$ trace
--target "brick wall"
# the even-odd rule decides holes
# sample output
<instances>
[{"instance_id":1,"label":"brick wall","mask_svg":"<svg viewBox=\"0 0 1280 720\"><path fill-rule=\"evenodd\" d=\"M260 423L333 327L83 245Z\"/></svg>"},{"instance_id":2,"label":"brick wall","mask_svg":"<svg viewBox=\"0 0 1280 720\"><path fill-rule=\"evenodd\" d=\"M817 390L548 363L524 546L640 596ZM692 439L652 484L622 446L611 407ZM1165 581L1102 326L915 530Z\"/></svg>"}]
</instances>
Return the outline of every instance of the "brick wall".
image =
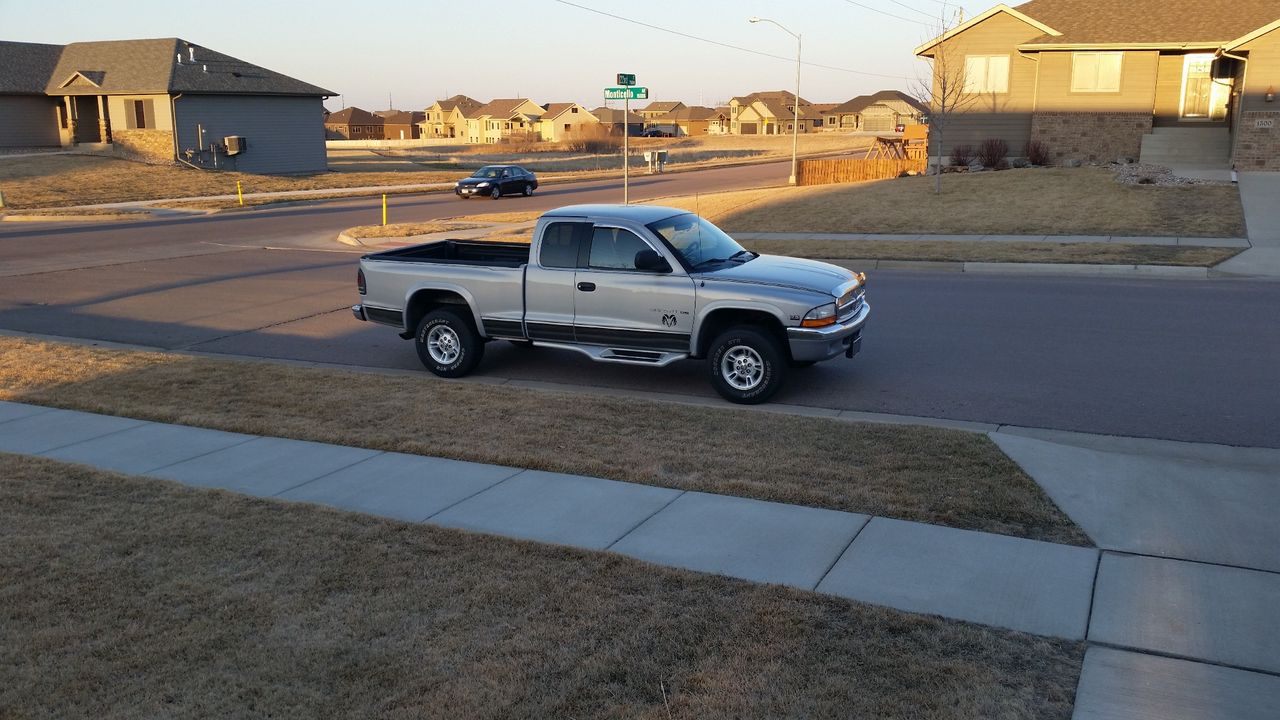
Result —
<instances>
[{"instance_id":1,"label":"brick wall","mask_svg":"<svg viewBox=\"0 0 1280 720\"><path fill-rule=\"evenodd\" d=\"M1046 145L1055 163L1067 160L1078 160L1083 163L1109 163L1122 158L1139 159L1142 136L1151 132L1153 121L1151 113L1113 112L1069 112L1057 113L1037 112L1032 117L1031 140L1038 140ZM1020 154L1020 148L1011 148L1011 154Z\"/></svg>"},{"instance_id":2,"label":"brick wall","mask_svg":"<svg viewBox=\"0 0 1280 720\"><path fill-rule=\"evenodd\" d=\"M1241 171L1280 171L1280 111L1249 111L1241 114L1237 127L1235 142L1235 168ZM1271 127L1259 127L1260 124L1265 125L1269 119Z\"/></svg>"},{"instance_id":3,"label":"brick wall","mask_svg":"<svg viewBox=\"0 0 1280 720\"><path fill-rule=\"evenodd\" d=\"M148 129L142 130L113 129L111 133L115 152L128 157L151 161L168 162L174 160L174 135L169 131Z\"/></svg>"}]
</instances>

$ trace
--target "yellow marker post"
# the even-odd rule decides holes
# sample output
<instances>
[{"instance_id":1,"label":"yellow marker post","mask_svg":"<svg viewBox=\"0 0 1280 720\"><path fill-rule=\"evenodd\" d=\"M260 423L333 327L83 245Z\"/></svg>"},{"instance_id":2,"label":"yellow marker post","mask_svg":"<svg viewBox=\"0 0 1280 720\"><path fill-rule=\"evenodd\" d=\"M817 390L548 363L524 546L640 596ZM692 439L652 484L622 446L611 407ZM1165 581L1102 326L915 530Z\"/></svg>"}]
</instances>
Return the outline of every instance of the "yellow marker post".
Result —
<instances>
[{"instance_id":1,"label":"yellow marker post","mask_svg":"<svg viewBox=\"0 0 1280 720\"><path fill-rule=\"evenodd\" d=\"M244 205L242 189L241 181L237 180L236 182L237 190L237 194L240 206L243 207Z\"/></svg>"},{"instance_id":2,"label":"yellow marker post","mask_svg":"<svg viewBox=\"0 0 1280 720\"><path fill-rule=\"evenodd\" d=\"M387 225L387 195L383 193L382 198L382 225L385 226Z\"/></svg>"}]
</instances>

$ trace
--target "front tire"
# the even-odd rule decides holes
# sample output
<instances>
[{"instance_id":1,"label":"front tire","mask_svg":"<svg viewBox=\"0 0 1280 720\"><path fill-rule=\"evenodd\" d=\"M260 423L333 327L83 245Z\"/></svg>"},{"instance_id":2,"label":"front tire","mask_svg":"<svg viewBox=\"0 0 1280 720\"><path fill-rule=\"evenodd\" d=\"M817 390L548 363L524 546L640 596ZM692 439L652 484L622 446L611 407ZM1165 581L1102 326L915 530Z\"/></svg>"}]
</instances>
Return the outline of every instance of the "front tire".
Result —
<instances>
[{"instance_id":1,"label":"front tire","mask_svg":"<svg viewBox=\"0 0 1280 720\"><path fill-rule=\"evenodd\" d=\"M728 330L713 341L708 356L708 367L713 387L725 399L738 404L756 404L766 402L782 385L786 376L787 360L777 340L759 329L748 326L739 326Z\"/></svg>"},{"instance_id":2,"label":"front tire","mask_svg":"<svg viewBox=\"0 0 1280 720\"><path fill-rule=\"evenodd\" d=\"M461 377L471 372L483 358L484 342L475 329L470 319L453 309L441 308L428 313L419 323L415 337L415 346L421 362L430 371L439 377L454 378Z\"/></svg>"},{"instance_id":3,"label":"front tire","mask_svg":"<svg viewBox=\"0 0 1280 720\"><path fill-rule=\"evenodd\" d=\"M501 190L499 186L495 185L492 189L490 195L491 199L496 200L500 199L502 196Z\"/></svg>"},{"instance_id":4,"label":"front tire","mask_svg":"<svg viewBox=\"0 0 1280 720\"><path fill-rule=\"evenodd\" d=\"M532 184L526 183L523 188L523 192L524 196L528 197L533 194L534 188Z\"/></svg>"}]
</instances>

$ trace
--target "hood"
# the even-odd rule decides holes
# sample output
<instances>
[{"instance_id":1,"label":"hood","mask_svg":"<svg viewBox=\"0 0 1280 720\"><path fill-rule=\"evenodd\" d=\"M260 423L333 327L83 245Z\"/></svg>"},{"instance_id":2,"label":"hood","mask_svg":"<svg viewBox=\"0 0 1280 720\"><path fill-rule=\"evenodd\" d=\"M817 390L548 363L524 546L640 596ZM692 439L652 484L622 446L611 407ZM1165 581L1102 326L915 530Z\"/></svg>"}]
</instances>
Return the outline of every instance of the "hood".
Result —
<instances>
[{"instance_id":1,"label":"hood","mask_svg":"<svg viewBox=\"0 0 1280 720\"><path fill-rule=\"evenodd\" d=\"M841 294L840 289L858 281L853 271L837 266L813 260L770 255L761 255L751 261L700 274L707 279L771 285L815 292L836 297Z\"/></svg>"},{"instance_id":2,"label":"hood","mask_svg":"<svg viewBox=\"0 0 1280 720\"><path fill-rule=\"evenodd\" d=\"M497 182L501 178L478 178L469 176L458 181L458 184L463 186L476 185L482 182L491 182L489 183Z\"/></svg>"}]
</instances>

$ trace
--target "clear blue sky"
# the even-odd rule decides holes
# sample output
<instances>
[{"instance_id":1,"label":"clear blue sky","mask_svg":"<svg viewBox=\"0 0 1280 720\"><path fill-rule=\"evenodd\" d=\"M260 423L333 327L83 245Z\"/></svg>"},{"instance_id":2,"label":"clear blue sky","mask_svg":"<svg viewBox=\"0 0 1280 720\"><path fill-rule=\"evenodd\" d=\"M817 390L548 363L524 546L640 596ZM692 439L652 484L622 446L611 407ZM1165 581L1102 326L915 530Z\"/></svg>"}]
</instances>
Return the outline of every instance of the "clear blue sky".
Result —
<instances>
[{"instance_id":1,"label":"clear blue sky","mask_svg":"<svg viewBox=\"0 0 1280 720\"><path fill-rule=\"evenodd\" d=\"M372 110L387 108L389 92L399 109L421 109L448 94L463 93L483 101L498 97L529 97L537 102L576 101L594 108L617 72L633 72L652 97L710 105L755 90L788 89L794 84L794 63L752 55L612 19L551 0L424 0L396 3L320 0L305 3L228 0L213 2L122 0L70 10L63 5L0 0L0 40L58 43L93 40L176 36L342 93L327 106L357 105ZM747 23L749 15L768 17L803 35L805 61L894 77L882 77L804 66L801 94L814 102L837 102L880 89L907 89L926 66L912 58L911 50L931 33L943 8L942 0L858 0L862 8L847 0L805 0L789 3L754 0L652 0L632 3L574 0L577 4L729 44L794 58L795 40L773 25ZM966 8L981 13L986 4Z\"/></svg>"}]
</instances>

